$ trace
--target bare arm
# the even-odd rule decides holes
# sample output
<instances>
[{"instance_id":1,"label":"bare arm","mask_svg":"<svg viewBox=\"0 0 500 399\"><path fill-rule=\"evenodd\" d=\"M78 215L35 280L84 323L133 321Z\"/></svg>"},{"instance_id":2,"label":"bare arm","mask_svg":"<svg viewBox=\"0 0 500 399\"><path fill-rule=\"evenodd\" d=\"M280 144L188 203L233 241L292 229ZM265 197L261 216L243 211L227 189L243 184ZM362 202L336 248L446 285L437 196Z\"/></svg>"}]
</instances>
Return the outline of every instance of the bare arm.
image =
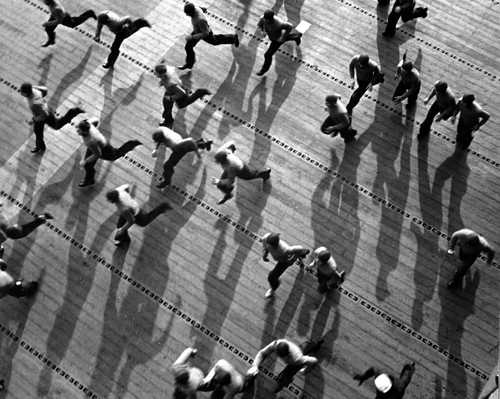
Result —
<instances>
[{"instance_id":1,"label":"bare arm","mask_svg":"<svg viewBox=\"0 0 500 399\"><path fill-rule=\"evenodd\" d=\"M476 127L476 131L477 130L489 120L490 116L487 112L483 111L481 111L479 115L480 120L479 121Z\"/></svg>"},{"instance_id":2,"label":"bare arm","mask_svg":"<svg viewBox=\"0 0 500 399\"><path fill-rule=\"evenodd\" d=\"M33 88L39 90L42 94L42 95L44 98L47 94L48 93L48 89L44 86L33 86Z\"/></svg>"},{"instance_id":3,"label":"bare arm","mask_svg":"<svg viewBox=\"0 0 500 399\"><path fill-rule=\"evenodd\" d=\"M433 86L433 88L430 92L426 99L424 100L424 104L426 104L435 96L436 92L435 93L435 89Z\"/></svg>"},{"instance_id":4,"label":"bare arm","mask_svg":"<svg viewBox=\"0 0 500 399\"><path fill-rule=\"evenodd\" d=\"M256 356L253 363L252 367L248 370L247 374L254 375L258 374L258 368L265 357L266 357L275 350L276 344L277 346L277 340L273 341L264 348L259 351Z\"/></svg>"},{"instance_id":5,"label":"bare arm","mask_svg":"<svg viewBox=\"0 0 500 399\"><path fill-rule=\"evenodd\" d=\"M190 357L192 357L197 352L196 349L192 348L193 347L189 347L185 349L173 364L172 367L184 365Z\"/></svg>"},{"instance_id":6,"label":"bare arm","mask_svg":"<svg viewBox=\"0 0 500 399\"><path fill-rule=\"evenodd\" d=\"M279 42L283 42L285 39L286 35L288 35L292 29L293 27L291 24L286 22L281 25L281 35L279 39L278 40Z\"/></svg>"}]
</instances>

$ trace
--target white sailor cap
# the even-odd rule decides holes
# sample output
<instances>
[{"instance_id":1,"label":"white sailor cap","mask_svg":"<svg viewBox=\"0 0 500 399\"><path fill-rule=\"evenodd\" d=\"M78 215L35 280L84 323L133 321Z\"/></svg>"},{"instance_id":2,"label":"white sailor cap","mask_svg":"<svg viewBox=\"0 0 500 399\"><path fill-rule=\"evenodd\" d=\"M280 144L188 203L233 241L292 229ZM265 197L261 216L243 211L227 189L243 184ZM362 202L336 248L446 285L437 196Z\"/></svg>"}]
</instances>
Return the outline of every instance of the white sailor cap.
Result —
<instances>
[{"instance_id":1,"label":"white sailor cap","mask_svg":"<svg viewBox=\"0 0 500 399\"><path fill-rule=\"evenodd\" d=\"M392 382L390 378L387 374L381 374L376 377L374 381L376 389L382 393L387 393L392 387Z\"/></svg>"}]
</instances>

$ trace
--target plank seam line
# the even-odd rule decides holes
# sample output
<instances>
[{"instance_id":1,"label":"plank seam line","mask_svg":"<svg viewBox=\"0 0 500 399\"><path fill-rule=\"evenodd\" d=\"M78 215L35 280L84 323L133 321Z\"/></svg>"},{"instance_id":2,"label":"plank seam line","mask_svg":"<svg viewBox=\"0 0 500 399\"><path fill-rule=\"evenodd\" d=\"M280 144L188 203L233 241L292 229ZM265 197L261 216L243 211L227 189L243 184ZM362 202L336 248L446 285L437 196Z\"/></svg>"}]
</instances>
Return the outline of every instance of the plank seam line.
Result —
<instances>
[{"instance_id":1,"label":"plank seam line","mask_svg":"<svg viewBox=\"0 0 500 399\"><path fill-rule=\"evenodd\" d=\"M0 323L0 330L3 334L16 343L44 364L65 379L88 397L92 399L97 399L100 397L92 391L60 366L60 363L56 363L51 360L43 353L39 351L33 346L26 342L25 340L18 336L7 327Z\"/></svg>"},{"instance_id":2,"label":"plank seam line","mask_svg":"<svg viewBox=\"0 0 500 399\"><path fill-rule=\"evenodd\" d=\"M197 320L167 300L163 298L110 263L101 256L60 229L48 220L45 224L58 235L62 237L72 245L84 252L86 256L90 256L100 264L119 277L168 310L172 312L179 318L212 339L249 364L253 364L253 359L247 354L203 325ZM386 322L392 327L398 328L417 341L423 344L472 373L484 380L488 378L487 374L479 368L446 350L437 343L398 319L353 291L339 286L338 291L352 301ZM195 202L220 217L220 213L205 202L177 187L170 186L190 200ZM1 189L0 194L25 212L35 215L28 207ZM293 384L287 388L295 395L299 395L302 390ZM274 374L265 368L261 368L265 375L275 379ZM231 219L224 216L223 220L228 223ZM232 222L231 225L237 227L238 223ZM308 273L314 276L314 272L307 270ZM253 237L259 237L255 234L251 233ZM293 389L298 389L297 393Z\"/></svg>"},{"instance_id":3,"label":"plank seam line","mask_svg":"<svg viewBox=\"0 0 500 399\"><path fill-rule=\"evenodd\" d=\"M451 237L434 226L427 223L422 219L413 215L363 186L357 183L351 181L332 169L304 153L290 146L276 137L262 131L262 129L255 128L258 133L265 137L270 139L273 143L277 144L286 151L307 162L313 166L341 180L354 190L357 191L365 196L376 200L386 208L396 212L427 230L449 241ZM143 163L125 154L123 158L146 173L151 176L158 177L158 174ZM239 224L224 216L224 218L229 219L227 222L254 239L253 235L256 235L243 226ZM197 199L183 190L181 191L175 186L170 186L175 190L179 191L182 195L192 197L190 200L204 201ZM8 86L18 91L20 90L13 84L0 77L0 83L4 83ZM217 211L209 205L205 203L209 208L205 208L213 213L216 212L221 215L223 214ZM490 264L500 271L500 264L494 261ZM487 258L484 254L479 256L482 261L487 262Z\"/></svg>"},{"instance_id":4,"label":"plank seam line","mask_svg":"<svg viewBox=\"0 0 500 399\"><path fill-rule=\"evenodd\" d=\"M316 65L311 64L295 56L289 52L280 48L278 51L286 55L295 61L301 63L307 68L317 72L321 75L326 77L342 86L346 87L350 86L347 82L323 70ZM260 134L259 130L256 126L232 113L228 112L221 106L219 106L210 100L202 99L205 103L212 105L215 108L234 119L239 120L242 125ZM364 96L377 104L398 115L403 117L403 112L390 105L388 105L365 92ZM120 51L121 56L149 72L152 73L154 72L153 68L147 65L125 52ZM467 151L495 167L500 167L500 163L492 159L481 154L475 150L467 149ZM230 22L207 11L207 13L227 24L233 25L234 28L262 42L266 42L251 33L246 31ZM439 132L434 129L430 129L432 134L452 144L457 142L446 135ZM84 30L79 27L72 28L93 40L93 34ZM31 0L23 0L27 3L49 14L49 12ZM108 48L112 48L110 44L100 39L99 43ZM420 125L421 122L409 117L408 120ZM185 2L187 0L180 0Z\"/></svg>"}]
</instances>

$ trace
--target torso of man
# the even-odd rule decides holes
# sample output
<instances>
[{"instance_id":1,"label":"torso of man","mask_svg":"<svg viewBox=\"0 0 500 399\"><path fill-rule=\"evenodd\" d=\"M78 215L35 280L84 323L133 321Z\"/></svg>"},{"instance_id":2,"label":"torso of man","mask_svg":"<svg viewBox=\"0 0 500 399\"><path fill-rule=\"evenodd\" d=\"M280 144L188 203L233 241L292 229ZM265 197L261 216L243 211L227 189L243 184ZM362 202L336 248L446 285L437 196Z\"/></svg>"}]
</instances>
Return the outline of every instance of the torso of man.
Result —
<instances>
[{"instance_id":1,"label":"torso of man","mask_svg":"<svg viewBox=\"0 0 500 399\"><path fill-rule=\"evenodd\" d=\"M193 16L191 17L191 21L193 29L193 34L201 33L210 32L210 28L207 20L201 8L197 6L195 6L195 12Z\"/></svg>"},{"instance_id":2,"label":"torso of man","mask_svg":"<svg viewBox=\"0 0 500 399\"><path fill-rule=\"evenodd\" d=\"M331 276L336 272L337 266L335 261L332 256L325 262L320 261L317 257L319 253L320 253L326 249L325 247L321 247L317 249L316 249L314 253L316 257L316 259L315 263L317 267L318 273L323 275L326 276Z\"/></svg>"},{"instance_id":3,"label":"torso of man","mask_svg":"<svg viewBox=\"0 0 500 399\"><path fill-rule=\"evenodd\" d=\"M60 19L64 18L65 10L60 1L56 0L54 0L54 2L50 5L48 5L50 11L51 17L51 18L56 19Z\"/></svg>"},{"instance_id":4,"label":"torso of man","mask_svg":"<svg viewBox=\"0 0 500 399\"><path fill-rule=\"evenodd\" d=\"M174 378L178 374L187 370L189 374L188 382L183 385L176 385L176 388L182 392L187 395L195 394L198 388L202 383L204 376L203 372L199 368L192 367L186 364L181 365L173 366L173 370Z\"/></svg>"},{"instance_id":5,"label":"torso of man","mask_svg":"<svg viewBox=\"0 0 500 399\"><path fill-rule=\"evenodd\" d=\"M229 385L224 386L224 392L238 392L243 388L244 380L242 376L230 363L223 359L220 359L214 367L216 367L216 371L215 376L217 377L218 373L229 373L230 377L231 377L231 381Z\"/></svg>"},{"instance_id":6,"label":"torso of man","mask_svg":"<svg viewBox=\"0 0 500 399\"><path fill-rule=\"evenodd\" d=\"M420 81L419 72L414 68L412 68L411 71L402 71L401 76L401 80L405 88L408 89L416 88L420 83Z\"/></svg>"},{"instance_id":7,"label":"torso of man","mask_svg":"<svg viewBox=\"0 0 500 399\"><path fill-rule=\"evenodd\" d=\"M277 247L272 246L267 243L266 238L271 234L269 233L268 233L262 237L263 239L263 244L264 246L271 255L275 261L279 262L280 261L284 261L288 260L288 256L289 256L288 252L291 246L284 241L280 239Z\"/></svg>"},{"instance_id":8,"label":"torso of man","mask_svg":"<svg viewBox=\"0 0 500 399\"><path fill-rule=\"evenodd\" d=\"M343 103L341 103L338 99L335 104L328 107L329 112L329 116L334 124L338 124L342 123L346 126L344 126L340 128L345 128L349 126L349 122L348 113L346 108Z\"/></svg>"},{"instance_id":9,"label":"torso of man","mask_svg":"<svg viewBox=\"0 0 500 399\"><path fill-rule=\"evenodd\" d=\"M140 212L140 206L137 200L132 197L128 191L121 187L117 188L119 198L116 204L118 210L122 213L131 212L135 216Z\"/></svg>"},{"instance_id":10,"label":"torso of man","mask_svg":"<svg viewBox=\"0 0 500 399\"><path fill-rule=\"evenodd\" d=\"M488 246L488 244L485 239L485 238L481 236L472 230L468 229L462 229L457 232L459 235L457 239L457 244L459 247L461 252L465 254L476 254L482 251L483 247ZM477 239L479 239L479 244L477 244Z\"/></svg>"},{"instance_id":11,"label":"torso of man","mask_svg":"<svg viewBox=\"0 0 500 399\"><path fill-rule=\"evenodd\" d=\"M182 82L175 71L173 67L169 66L166 66L167 72L163 75L159 77L160 81L160 85L164 87L165 91L164 95L170 97L172 101L175 100L182 96L187 94L185 90L182 86Z\"/></svg>"},{"instance_id":12,"label":"torso of man","mask_svg":"<svg viewBox=\"0 0 500 399\"><path fill-rule=\"evenodd\" d=\"M436 92L436 101L441 109L446 109L448 108L456 105L456 101L452 91L448 88L447 89L444 93L440 93Z\"/></svg>"},{"instance_id":13,"label":"torso of man","mask_svg":"<svg viewBox=\"0 0 500 399\"><path fill-rule=\"evenodd\" d=\"M122 26L124 20L125 20L131 17L128 16L122 17L118 15L118 14L114 12L109 10L105 10L97 16L99 21L99 17L106 15L108 16L108 20L105 24L109 29L109 30L115 34L117 34L120 30Z\"/></svg>"},{"instance_id":14,"label":"torso of man","mask_svg":"<svg viewBox=\"0 0 500 399\"><path fill-rule=\"evenodd\" d=\"M7 295L10 289L14 282L14 280L10 274L5 271L1 270L0 271L0 298L1 298Z\"/></svg>"},{"instance_id":15,"label":"torso of man","mask_svg":"<svg viewBox=\"0 0 500 399\"><path fill-rule=\"evenodd\" d=\"M217 150L215 154L226 153L227 161L223 164L221 166L228 176L228 179L234 179L237 173L244 168L244 162L236 155L234 153L229 147L228 149L227 143L222 146Z\"/></svg>"},{"instance_id":16,"label":"torso of man","mask_svg":"<svg viewBox=\"0 0 500 399\"><path fill-rule=\"evenodd\" d=\"M181 135L171 129L170 129L166 127L159 127L158 129L162 132L164 140L163 144L168 148L172 148L178 144L183 141L183 139Z\"/></svg>"},{"instance_id":17,"label":"torso of man","mask_svg":"<svg viewBox=\"0 0 500 399\"><path fill-rule=\"evenodd\" d=\"M303 353L299 346L292 342L288 340L282 339L280 339L275 341L277 346L280 342L284 342L288 344L289 352L287 356L280 358L288 365L298 365L303 357Z\"/></svg>"},{"instance_id":18,"label":"torso of man","mask_svg":"<svg viewBox=\"0 0 500 399\"><path fill-rule=\"evenodd\" d=\"M47 102L41 90L33 87L32 92L32 96L27 98L28 103L31 111L33 115L33 121L43 121L48 115L48 107Z\"/></svg>"},{"instance_id":19,"label":"torso of man","mask_svg":"<svg viewBox=\"0 0 500 399\"><path fill-rule=\"evenodd\" d=\"M357 59L354 64L354 66L356 73L356 77L358 82L372 82L375 72L378 68L377 64L370 60L367 66L363 67L359 64L359 60L358 62L359 57L357 57Z\"/></svg>"},{"instance_id":20,"label":"torso of man","mask_svg":"<svg viewBox=\"0 0 500 399\"><path fill-rule=\"evenodd\" d=\"M287 25L277 17L274 17L272 21L267 20L262 17L259 22L259 26L262 26L264 30L268 36L271 41L278 41L281 36L283 28Z\"/></svg>"},{"instance_id":21,"label":"torso of man","mask_svg":"<svg viewBox=\"0 0 500 399\"><path fill-rule=\"evenodd\" d=\"M479 117L482 111L482 108L475 101L469 106L460 101L459 108L460 112L459 123L462 126L472 130L475 128L479 121Z\"/></svg>"},{"instance_id":22,"label":"torso of man","mask_svg":"<svg viewBox=\"0 0 500 399\"><path fill-rule=\"evenodd\" d=\"M101 149L105 146L107 145L107 141L103 134L99 131L95 125L91 123L90 125L89 134L85 136L82 136L83 141L87 148L89 148L93 146L97 146L101 148Z\"/></svg>"}]
</instances>

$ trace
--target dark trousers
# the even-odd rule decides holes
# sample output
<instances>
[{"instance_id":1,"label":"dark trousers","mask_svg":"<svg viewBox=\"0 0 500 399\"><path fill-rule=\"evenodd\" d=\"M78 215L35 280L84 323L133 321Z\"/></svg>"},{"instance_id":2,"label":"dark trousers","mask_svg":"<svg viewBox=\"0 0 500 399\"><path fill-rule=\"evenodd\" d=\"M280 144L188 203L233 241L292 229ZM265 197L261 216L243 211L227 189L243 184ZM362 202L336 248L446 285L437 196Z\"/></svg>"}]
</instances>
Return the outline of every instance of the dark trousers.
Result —
<instances>
[{"instance_id":1,"label":"dark trousers","mask_svg":"<svg viewBox=\"0 0 500 399\"><path fill-rule=\"evenodd\" d=\"M395 90L393 95L393 99L396 97L403 95L409 88L406 85L401 79ZM418 95L419 94L421 86L419 82L417 90L411 95L407 98L407 103L409 106L413 106L416 104Z\"/></svg>"},{"instance_id":2,"label":"dark trousers","mask_svg":"<svg viewBox=\"0 0 500 399\"><path fill-rule=\"evenodd\" d=\"M163 98L163 115L164 120L162 124L163 125L171 128L174 121L172 113L173 107L174 102L176 103L177 107L181 109L186 107L205 95L207 94L207 89L198 89L190 95L186 95L174 101L168 96L165 95Z\"/></svg>"},{"instance_id":3,"label":"dark trousers","mask_svg":"<svg viewBox=\"0 0 500 399\"><path fill-rule=\"evenodd\" d=\"M116 148L109 143L101 149L101 159L109 161L114 161L122 157L137 146L140 145L140 142L136 140L129 140L120 147ZM85 173L84 180L87 182L93 182L95 177L95 166L98 160L97 158L96 160L90 163L86 163L84 167ZM85 154L85 158L86 158L92 155L92 151L88 149Z\"/></svg>"},{"instance_id":4,"label":"dark trousers","mask_svg":"<svg viewBox=\"0 0 500 399\"><path fill-rule=\"evenodd\" d=\"M350 124L346 127L338 130L334 133L338 133L343 138L346 143L353 141L355 136L358 132L356 130L351 128ZM324 121L321 126L321 131L325 134L329 134L331 133L326 133L326 129L329 127L337 124L329 115Z\"/></svg>"},{"instance_id":5,"label":"dark trousers","mask_svg":"<svg viewBox=\"0 0 500 399\"><path fill-rule=\"evenodd\" d=\"M473 129L463 125L459 120L457 127L456 144L456 145L459 149L466 150L470 145L473 139Z\"/></svg>"},{"instance_id":6,"label":"dark trousers","mask_svg":"<svg viewBox=\"0 0 500 399\"><path fill-rule=\"evenodd\" d=\"M235 44L237 35L233 34L214 34L211 31L208 36L202 39L204 41L210 44L215 46L225 44ZM201 39L193 39L187 41L185 45L186 57L185 63L187 67L192 68L195 62L196 58L194 48Z\"/></svg>"},{"instance_id":7,"label":"dark trousers","mask_svg":"<svg viewBox=\"0 0 500 399\"><path fill-rule=\"evenodd\" d=\"M27 223L20 226L16 225L7 227L5 231L6 236L11 239L19 239L27 236L37 228L41 225L45 223L44 219L37 217L32 221Z\"/></svg>"},{"instance_id":8,"label":"dark trousers","mask_svg":"<svg viewBox=\"0 0 500 399\"><path fill-rule=\"evenodd\" d=\"M87 19L96 17L95 13L91 10L87 10L79 16L73 17L66 12L61 24L68 27L73 28L85 22ZM57 25L49 27L45 27L46 32L48 36L48 42L54 43L56 37L55 30ZM48 23L54 21L53 19L49 19Z\"/></svg>"},{"instance_id":9,"label":"dark trousers","mask_svg":"<svg viewBox=\"0 0 500 399\"><path fill-rule=\"evenodd\" d=\"M33 125L33 129L35 136L35 147L42 150L46 150L46 146L44 142L44 128L46 123L52 128L56 130L60 129L65 125L69 123L78 114L83 112L79 107L75 107L68 110L64 116L60 117L56 117L53 111L49 109L49 113L45 120L39 121L34 121Z\"/></svg>"},{"instance_id":10,"label":"dark trousers","mask_svg":"<svg viewBox=\"0 0 500 399\"><path fill-rule=\"evenodd\" d=\"M412 6L405 9L398 13L395 10L397 3L395 3L388 17L387 25L385 31L388 34L393 35L396 30L396 26L400 18L405 22L415 19L419 17L423 17L426 13L425 8L419 7L415 7L415 2L413 2Z\"/></svg>"},{"instance_id":11,"label":"dark trousers","mask_svg":"<svg viewBox=\"0 0 500 399\"><path fill-rule=\"evenodd\" d=\"M303 35L298 32L292 32L287 34L283 42L271 41L271 43L264 55L264 63L262 67L260 72L264 73L268 71L272 63L273 55L277 52L281 45L287 41L291 41L292 40L296 41Z\"/></svg>"},{"instance_id":12,"label":"dark trousers","mask_svg":"<svg viewBox=\"0 0 500 399\"><path fill-rule=\"evenodd\" d=\"M224 399L226 393L223 385L218 384L213 380L208 383L202 384L198 387L197 391L208 392L212 392L209 399ZM256 376L252 376L246 375L244 378L243 385L239 392L240 393L246 392L247 390L251 389L254 383Z\"/></svg>"},{"instance_id":13,"label":"dark trousers","mask_svg":"<svg viewBox=\"0 0 500 399\"><path fill-rule=\"evenodd\" d=\"M350 115L352 112L353 108L357 105L364 94L367 90L370 83L371 82L362 82L358 81L358 86L354 91L351 96L349 102L346 107Z\"/></svg>"},{"instance_id":14,"label":"dark trousers","mask_svg":"<svg viewBox=\"0 0 500 399\"><path fill-rule=\"evenodd\" d=\"M318 292L323 293L327 292L329 290L333 287L337 287L341 280L341 279L338 273L336 271L332 274L323 274L319 272L318 272L317 276L318 286Z\"/></svg>"},{"instance_id":15,"label":"dark trousers","mask_svg":"<svg viewBox=\"0 0 500 399\"><path fill-rule=\"evenodd\" d=\"M198 144L201 144L205 141L202 139L195 141L191 138L184 140L172 148L172 152L170 156L163 166L163 179L169 184L170 184L174 171L175 167L186 154L194 151L198 148Z\"/></svg>"},{"instance_id":16,"label":"dark trousers","mask_svg":"<svg viewBox=\"0 0 500 399\"><path fill-rule=\"evenodd\" d=\"M107 60L106 65L113 66L119 56L120 52L120 47L123 41L135 33L142 28L150 26L149 22L143 18L138 18L137 20L131 21L127 28L122 28L115 36L115 38L111 46L111 50Z\"/></svg>"},{"instance_id":17,"label":"dark trousers","mask_svg":"<svg viewBox=\"0 0 500 399\"><path fill-rule=\"evenodd\" d=\"M475 253L471 254L465 254L459 249L459 260L461 261L461 265L457 268L452 280L454 285L461 284L463 278L473 264L480 255L480 252Z\"/></svg>"},{"instance_id":18,"label":"dark trousers","mask_svg":"<svg viewBox=\"0 0 500 399\"><path fill-rule=\"evenodd\" d=\"M24 297L33 295L37 290L39 285L38 282L34 281L26 282L22 280L19 280L15 282L15 283L9 290L8 295L15 297Z\"/></svg>"},{"instance_id":19,"label":"dark trousers","mask_svg":"<svg viewBox=\"0 0 500 399\"><path fill-rule=\"evenodd\" d=\"M279 287L280 283L280 277L288 268L294 264L296 260L305 258L309 252L306 248L302 251L294 254L286 259L278 261L274 268L269 272L268 277L268 281L271 289L275 290Z\"/></svg>"},{"instance_id":20,"label":"dark trousers","mask_svg":"<svg viewBox=\"0 0 500 399\"><path fill-rule=\"evenodd\" d=\"M426 117L422 123L420 127L420 134L423 135L428 135L430 132L431 127L435 117L440 113L444 111L445 109L439 105L437 101L435 101L431 106L427 113ZM449 116L445 116L444 115L443 120L445 120L449 118Z\"/></svg>"},{"instance_id":21,"label":"dark trousers","mask_svg":"<svg viewBox=\"0 0 500 399\"><path fill-rule=\"evenodd\" d=\"M167 209L168 205L167 203L160 203L160 204L151 210L152 211L147 212L142 209L141 208L139 212L135 217L134 224L143 227L147 226L149 224ZM127 231L122 234L116 234L114 239L118 241L129 241L130 237ZM126 222L126 220L121 214L117 223L117 228L121 228Z\"/></svg>"},{"instance_id":22,"label":"dark trousers","mask_svg":"<svg viewBox=\"0 0 500 399\"><path fill-rule=\"evenodd\" d=\"M277 380L277 386L274 392L278 392L282 389L287 386L292 382L294 377L303 367L303 365L287 365L279 374ZM316 351L321 347L322 341L311 341L309 340L299 346L303 352L304 355L308 355Z\"/></svg>"}]
</instances>

